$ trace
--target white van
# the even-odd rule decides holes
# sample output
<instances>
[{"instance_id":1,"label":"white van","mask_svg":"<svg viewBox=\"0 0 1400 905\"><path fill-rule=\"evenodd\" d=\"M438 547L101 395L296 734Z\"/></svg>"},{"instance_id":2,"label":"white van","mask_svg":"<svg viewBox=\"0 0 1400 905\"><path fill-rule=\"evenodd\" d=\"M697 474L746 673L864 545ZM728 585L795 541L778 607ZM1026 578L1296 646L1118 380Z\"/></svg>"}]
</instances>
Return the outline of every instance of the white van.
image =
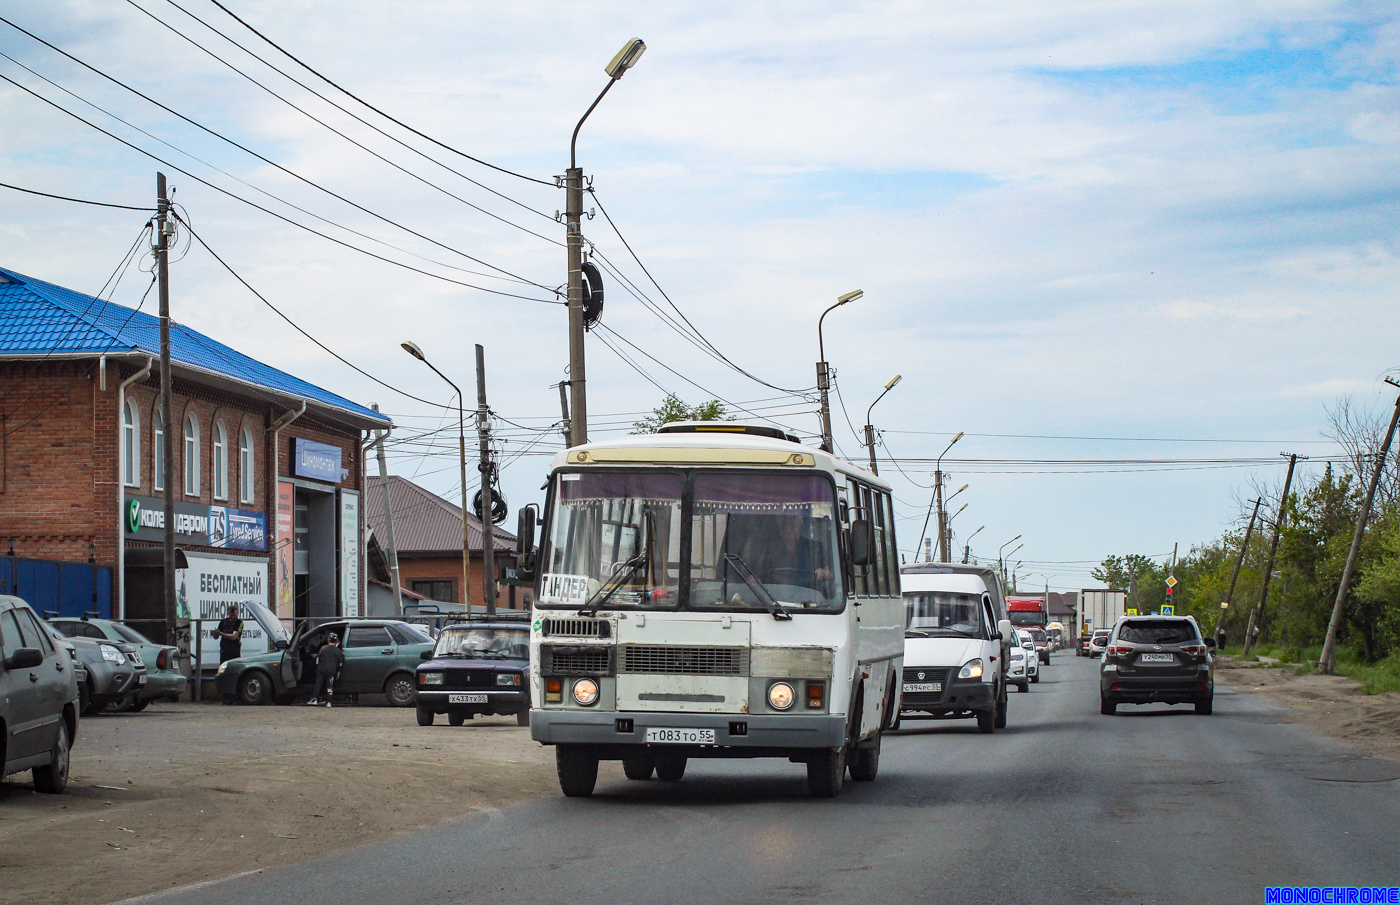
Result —
<instances>
[{"instance_id":1,"label":"white van","mask_svg":"<svg viewBox=\"0 0 1400 905\"><path fill-rule=\"evenodd\" d=\"M901 567L901 585L906 617L905 646L900 718L975 718L982 734L1007 726L1007 673L1013 630L1005 615L1005 602L1000 578L993 569L981 566L943 563L915 563Z\"/></svg>"}]
</instances>

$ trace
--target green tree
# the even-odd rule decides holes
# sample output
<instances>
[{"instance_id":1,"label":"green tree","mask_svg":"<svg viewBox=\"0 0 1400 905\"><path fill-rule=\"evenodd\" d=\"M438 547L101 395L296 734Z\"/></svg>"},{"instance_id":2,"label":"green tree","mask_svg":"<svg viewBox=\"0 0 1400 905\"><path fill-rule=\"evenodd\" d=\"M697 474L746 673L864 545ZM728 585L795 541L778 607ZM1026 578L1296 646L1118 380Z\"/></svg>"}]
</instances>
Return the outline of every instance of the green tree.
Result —
<instances>
[{"instance_id":1,"label":"green tree","mask_svg":"<svg viewBox=\"0 0 1400 905\"><path fill-rule=\"evenodd\" d=\"M716 399L694 406L687 405L681 398L674 394L668 394L662 402L646 417L634 423L632 434L644 434L655 433L665 424L680 421L713 421L734 420L724 403Z\"/></svg>"}]
</instances>

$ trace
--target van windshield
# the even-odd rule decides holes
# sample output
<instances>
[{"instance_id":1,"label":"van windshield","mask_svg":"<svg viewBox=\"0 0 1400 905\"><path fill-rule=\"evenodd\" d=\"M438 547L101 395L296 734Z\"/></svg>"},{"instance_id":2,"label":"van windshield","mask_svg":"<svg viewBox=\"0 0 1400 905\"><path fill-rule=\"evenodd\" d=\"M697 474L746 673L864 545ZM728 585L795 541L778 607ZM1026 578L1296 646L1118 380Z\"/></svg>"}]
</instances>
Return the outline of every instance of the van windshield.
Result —
<instances>
[{"instance_id":1,"label":"van windshield","mask_svg":"<svg viewBox=\"0 0 1400 905\"><path fill-rule=\"evenodd\" d=\"M982 639L986 637L980 595L951 592L905 592L904 597L906 616L906 637L969 637Z\"/></svg>"}]
</instances>

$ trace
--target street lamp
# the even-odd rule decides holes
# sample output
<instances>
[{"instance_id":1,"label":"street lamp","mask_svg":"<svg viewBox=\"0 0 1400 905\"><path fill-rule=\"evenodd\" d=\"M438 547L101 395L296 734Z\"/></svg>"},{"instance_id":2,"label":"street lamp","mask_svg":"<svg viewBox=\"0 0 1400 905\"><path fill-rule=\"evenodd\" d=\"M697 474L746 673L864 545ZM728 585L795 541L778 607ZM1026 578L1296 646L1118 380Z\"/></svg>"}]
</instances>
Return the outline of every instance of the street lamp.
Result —
<instances>
[{"instance_id":1,"label":"street lamp","mask_svg":"<svg viewBox=\"0 0 1400 905\"><path fill-rule=\"evenodd\" d=\"M871 423L871 413L875 405L893 388L902 380L902 375L896 374L890 381L886 383L882 392L868 408L865 429L865 442L868 449L871 473L878 475L878 471L876 459L874 437L874 429Z\"/></svg>"},{"instance_id":2,"label":"street lamp","mask_svg":"<svg viewBox=\"0 0 1400 905\"><path fill-rule=\"evenodd\" d=\"M645 50L645 43L639 38L633 38L626 43L604 69L610 80L573 129L570 145L570 166L565 175L568 273L569 351L570 357L569 376L571 409L570 420L571 435L570 446L578 446L587 442L587 416L585 364L585 323L582 293L582 241L580 224L583 208L583 173L576 163L576 142L581 127L609 90L640 58Z\"/></svg>"},{"instance_id":3,"label":"street lamp","mask_svg":"<svg viewBox=\"0 0 1400 905\"><path fill-rule=\"evenodd\" d=\"M921 533L919 544L922 548L931 514L936 505L939 513L939 562L949 562L946 540L946 525L943 506L941 478L941 460L951 448L955 444L964 436L964 432L959 431L940 454L936 460L935 483L934 491Z\"/></svg>"},{"instance_id":4,"label":"street lamp","mask_svg":"<svg viewBox=\"0 0 1400 905\"><path fill-rule=\"evenodd\" d=\"M968 564L970 557L970 540L983 530L986 526L979 526L971 535L970 534L965 542L963 563Z\"/></svg>"},{"instance_id":5,"label":"street lamp","mask_svg":"<svg viewBox=\"0 0 1400 905\"><path fill-rule=\"evenodd\" d=\"M470 613L470 569L466 467L463 396L460 388L428 360L419 346L409 341L403 341L400 346L408 353L425 364L453 388L457 395L459 414L459 459L461 490L463 590L463 602ZM483 543L489 542L489 536L485 528L487 521L483 518ZM484 513L488 519L490 513Z\"/></svg>"},{"instance_id":6,"label":"street lamp","mask_svg":"<svg viewBox=\"0 0 1400 905\"><path fill-rule=\"evenodd\" d=\"M822 329L825 316L836 308L863 297L863 290L858 289L839 296L835 304L826 309L820 317L818 325L819 345L819 360L816 367L821 410L822 432L822 449L829 453L833 451L834 447L830 413L828 367L825 357Z\"/></svg>"},{"instance_id":7,"label":"street lamp","mask_svg":"<svg viewBox=\"0 0 1400 905\"><path fill-rule=\"evenodd\" d=\"M1018 534L999 548L998 559L998 566L1001 573L1004 584L1006 579L1005 560L1002 552L1008 546L1021 538L1022 534Z\"/></svg>"}]
</instances>

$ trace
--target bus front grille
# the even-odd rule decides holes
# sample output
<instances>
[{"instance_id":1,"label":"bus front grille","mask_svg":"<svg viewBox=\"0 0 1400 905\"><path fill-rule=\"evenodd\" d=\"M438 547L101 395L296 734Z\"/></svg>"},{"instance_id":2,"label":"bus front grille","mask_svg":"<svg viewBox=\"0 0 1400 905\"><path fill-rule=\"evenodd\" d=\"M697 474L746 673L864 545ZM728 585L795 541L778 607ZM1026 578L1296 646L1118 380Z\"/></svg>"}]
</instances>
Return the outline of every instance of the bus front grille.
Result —
<instances>
[{"instance_id":1,"label":"bus front grille","mask_svg":"<svg viewBox=\"0 0 1400 905\"><path fill-rule=\"evenodd\" d=\"M607 621L582 618L559 618L552 617L544 619L541 631L542 636L569 637L607 638L610 634L610 625Z\"/></svg>"},{"instance_id":2,"label":"bus front grille","mask_svg":"<svg viewBox=\"0 0 1400 905\"><path fill-rule=\"evenodd\" d=\"M658 645L624 645L619 648L620 654L619 672L637 674L728 676L743 676L748 674L748 648L734 647L701 647Z\"/></svg>"},{"instance_id":3,"label":"bus front grille","mask_svg":"<svg viewBox=\"0 0 1400 905\"><path fill-rule=\"evenodd\" d=\"M611 649L606 647L551 645L542 645L540 649L541 671L546 675L610 675L612 671Z\"/></svg>"}]
</instances>

